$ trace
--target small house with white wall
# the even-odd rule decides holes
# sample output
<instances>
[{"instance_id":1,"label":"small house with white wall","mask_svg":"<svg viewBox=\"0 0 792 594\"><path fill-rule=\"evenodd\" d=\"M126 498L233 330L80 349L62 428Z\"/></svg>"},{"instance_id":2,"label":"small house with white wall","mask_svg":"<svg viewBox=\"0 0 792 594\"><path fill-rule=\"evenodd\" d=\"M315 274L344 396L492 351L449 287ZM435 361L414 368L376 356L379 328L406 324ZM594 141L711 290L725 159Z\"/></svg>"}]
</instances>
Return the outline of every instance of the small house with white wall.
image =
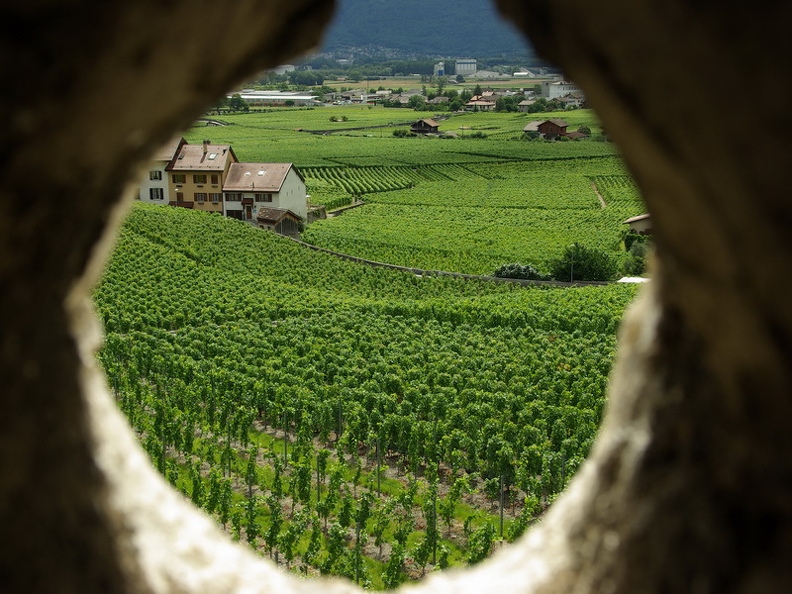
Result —
<instances>
[{"instance_id":1,"label":"small house with white wall","mask_svg":"<svg viewBox=\"0 0 792 594\"><path fill-rule=\"evenodd\" d=\"M140 201L161 204L168 204L171 199L169 190L168 175L166 169L186 143L184 137L175 137L161 147L153 157L141 179L138 196Z\"/></svg>"},{"instance_id":2,"label":"small house with white wall","mask_svg":"<svg viewBox=\"0 0 792 594\"><path fill-rule=\"evenodd\" d=\"M223 187L224 199L224 214L229 217L256 223L260 211L278 209L291 212L305 222L307 218L307 205L308 201L304 177L291 163L233 163L230 168Z\"/></svg>"},{"instance_id":3,"label":"small house with white wall","mask_svg":"<svg viewBox=\"0 0 792 594\"><path fill-rule=\"evenodd\" d=\"M630 218L624 221L623 224L629 225L630 231L633 232L648 235L652 233L652 229L651 214L642 214Z\"/></svg>"}]
</instances>

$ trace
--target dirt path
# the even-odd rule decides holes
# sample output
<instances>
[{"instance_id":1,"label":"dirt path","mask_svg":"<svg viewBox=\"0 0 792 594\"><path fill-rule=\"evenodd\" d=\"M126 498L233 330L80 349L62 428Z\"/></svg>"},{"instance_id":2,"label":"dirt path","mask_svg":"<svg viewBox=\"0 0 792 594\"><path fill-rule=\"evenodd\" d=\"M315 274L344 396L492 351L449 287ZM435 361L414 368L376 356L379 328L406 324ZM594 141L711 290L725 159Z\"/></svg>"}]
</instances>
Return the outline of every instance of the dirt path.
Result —
<instances>
[{"instance_id":1,"label":"dirt path","mask_svg":"<svg viewBox=\"0 0 792 594\"><path fill-rule=\"evenodd\" d=\"M591 185L593 190L597 196L603 209L607 207L607 205L603 197L600 193L596 185L596 183L592 182Z\"/></svg>"}]
</instances>

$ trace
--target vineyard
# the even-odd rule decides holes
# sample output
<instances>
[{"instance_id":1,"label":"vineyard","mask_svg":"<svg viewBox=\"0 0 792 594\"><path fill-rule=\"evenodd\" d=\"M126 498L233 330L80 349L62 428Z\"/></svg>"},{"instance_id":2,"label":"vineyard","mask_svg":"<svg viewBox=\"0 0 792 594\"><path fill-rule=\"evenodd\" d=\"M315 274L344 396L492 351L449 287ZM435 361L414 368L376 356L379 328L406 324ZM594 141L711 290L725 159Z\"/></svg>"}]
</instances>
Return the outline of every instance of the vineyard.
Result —
<instances>
[{"instance_id":1,"label":"vineyard","mask_svg":"<svg viewBox=\"0 0 792 594\"><path fill-rule=\"evenodd\" d=\"M231 143L243 161L293 161L304 175L312 203L325 205L329 211L363 200L366 206L331 220L314 222L303 235L303 239L320 247L371 260L412 267L487 275L508 262L531 264L544 272L567 245L578 243L606 251L622 259L622 221L645 211L643 204L612 145L595 139L573 142L524 141L522 128L536 118L563 117L573 129L584 125L596 131L598 124L591 110L544 114L484 113L454 114L440 122L440 130L457 134L456 138L393 138L393 131L424 115L410 110L363 106L346 106L317 109L297 109L225 116L228 125L210 129L214 142ZM201 141L210 132L204 125L189 130L186 136L191 143ZM487 138L474 138L473 133L483 133Z\"/></svg>"},{"instance_id":2,"label":"vineyard","mask_svg":"<svg viewBox=\"0 0 792 594\"><path fill-rule=\"evenodd\" d=\"M440 122L440 131L459 133L459 138L446 140L422 138L394 139L393 130L407 127L418 118L431 117L430 113L378 107L346 106L315 109L280 110L267 113L224 115L222 119L229 125L208 127L201 122L183 134L190 143L198 143L207 138L217 143L232 144L239 159L248 162L293 162L300 169L311 167L344 167L406 165L419 166L453 163L479 163L565 159L616 155L616 150L607 142L592 141L553 143L519 141L524 127L532 120L559 117L566 118L572 127L587 125L595 129L598 125L591 110L537 114L513 114L485 113L456 115ZM467 138L478 130L488 136L484 139ZM345 116L347 121L330 121ZM331 132L319 134L310 133L318 130Z\"/></svg>"},{"instance_id":3,"label":"vineyard","mask_svg":"<svg viewBox=\"0 0 792 594\"><path fill-rule=\"evenodd\" d=\"M598 130L597 120L590 110L540 114L488 113L455 114L441 121L440 130L457 134L457 138L393 138L393 131L426 114L405 110L360 106L315 109L298 109L224 116L229 125L211 128L212 141L232 144L238 156L245 161L293 161L304 175L311 201L332 210L363 200L365 206L334 218L313 223L303 235L303 240L324 248L371 260L410 267L485 275L510 262L529 264L544 272L568 245L576 243L606 251L621 260L626 256L622 244L623 221L644 211L642 200L611 144L600 140L553 142L522 140L525 124L538 118L562 117L574 128L584 125ZM197 126L185 135L190 142L200 142L209 132L206 126ZM487 138L472 138L474 132L482 132Z\"/></svg>"},{"instance_id":4,"label":"vineyard","mask_svg":"<svg viewBox=\"0 0 792 594\"><path fill-rule=\"evenodd\" d=\"M342 261L233 220L186 210L136 204L124 226L114 254L94 297L108 336L100 357L111 388L154 463L177 489L215 518L231 535L303 575L340 574L371 588L389 588L433 569L477 563L503 541L514 540L553 500L588 453L601 417L619 320L635 289L621 285L569 289L533 288L441 277L424 277ZM486 166L445 164L412 171L380 166L372 180L412 180L414 187L371 194L383 199L337 218L352 220L356 212L380 212L394 222L409 205L397 202L399 192L420 200L419 189L444 182L429 178L437 174L485 189L496 175L510 176L520 165L508 163L500 173ZM585 166L568 192L596 183L603 195L630 204L630 185L608 164ZM437 192L425 192L424 203L465 215L466 205L446 204ZM596 212L596 196L570 198L568 211ZM533 209L523 203L511 208L493 197L494 208L518 215ZM359 245L378 238L362 224ZM479 230L475 238L500 237L501 229ZM380 224L380 232L401 233L407 246L412 235ZM530 200L548 206L554 198L538 195Z\"/></svg>"},{"instance_id":5,"label":"vineyard","mask_svg":"<svg viewBox=\"0 0 792 594\"><path fill-rule=\"evenodd\" d=\"M417 167L308 168L305 173L309 184L316 179L363 198L367 205L338 217L311 225L303 236L304 240L322 247L372 260L433 270L445 270L476 274L488 274L506 262L524 262L543 268L569 244L580 243L617 254L621 251L622 221L644 211L638 192L616 156L606 156L534 161L428 165Z\"/></svg>"}]
</instances>

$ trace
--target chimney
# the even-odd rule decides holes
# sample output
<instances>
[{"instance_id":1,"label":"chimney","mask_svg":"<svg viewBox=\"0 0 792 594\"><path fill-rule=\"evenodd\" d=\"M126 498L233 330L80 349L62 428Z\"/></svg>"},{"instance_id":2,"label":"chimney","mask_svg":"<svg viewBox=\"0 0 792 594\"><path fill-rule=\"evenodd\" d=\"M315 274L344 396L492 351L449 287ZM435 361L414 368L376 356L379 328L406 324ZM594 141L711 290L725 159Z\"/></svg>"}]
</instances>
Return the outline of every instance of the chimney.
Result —
<instances>
[{"instance_id":1,"label":"chimney","mask_svg":"<svg viewBox=\"0 0 792 594\"><path fill-rule=\"evenodd\" d=\"M211 141L209 140L203 140L203 144L202 142L203 148L203 154L205 155L207 153L208 147Z\"/></svg>"}]
</instances>

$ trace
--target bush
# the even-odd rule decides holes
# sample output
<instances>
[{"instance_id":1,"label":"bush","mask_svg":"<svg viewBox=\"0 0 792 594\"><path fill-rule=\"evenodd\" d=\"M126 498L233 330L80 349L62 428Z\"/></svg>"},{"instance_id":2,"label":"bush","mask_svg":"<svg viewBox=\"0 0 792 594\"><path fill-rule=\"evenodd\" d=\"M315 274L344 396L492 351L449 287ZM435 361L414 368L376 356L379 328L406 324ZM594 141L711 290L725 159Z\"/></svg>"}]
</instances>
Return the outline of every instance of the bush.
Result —
<instances>
[{"instance_id":1,"label":"bush","mask_svg":"<svg viewBox=\"0 0 792 594\"><path fill-rule=\"evenodd\" d=\"M632 247L635 243L643 243L650 242L651 240L650 236L636 232L631 230L623 231L622 240L624 244L624 249L629 252Z\"/></svg>"},{"instance_id":2,"label":"bush","mask_svg":"<svg viewBox=\"0 0 792 594\"><path fill-rule=\"evenodd\" d=\"M397 129L393 131L393 136L398 138L413 137L417 136L416 134L408 129Z\"/></svg>"},{"instance_id":3,"label":"bush","mask_svg":"<svg viewBox=\"0 0 792 594\"><path fill-rule=\"evenodd\" d=\"M640 236L641 239L631 241L627 252L628 256L623 265L623 271L625 275L632 276L640 276L646 272L646 262L648 255L651 250L651 242L646 239L647 236Z\"/></svg>"},{"instance_id":4,"label":"bush","mask_svg":"<svg viewBox=\"0 0 792 594\"><path fill-rule=\"evenodd\" d=\"M551 276L540 273L533 265L522 265L518 263L510 263L502 266L494 272L494 276L500 278L508 278L532 280L549 280Z\"/></svg>"},{"instance_id":5,"label":"bush","mask_svg":"<svg viewBox=\"0 0 792 594\"><path fill-rule=\"evenodd\" d=\"M605 251L585 246L576 243L566 247L561 257L551 262L551 274L556 280L563 281L581 280L586 281L599 281L614 280L619 273L617 260Z\"/></svg>"}]
</instances>

